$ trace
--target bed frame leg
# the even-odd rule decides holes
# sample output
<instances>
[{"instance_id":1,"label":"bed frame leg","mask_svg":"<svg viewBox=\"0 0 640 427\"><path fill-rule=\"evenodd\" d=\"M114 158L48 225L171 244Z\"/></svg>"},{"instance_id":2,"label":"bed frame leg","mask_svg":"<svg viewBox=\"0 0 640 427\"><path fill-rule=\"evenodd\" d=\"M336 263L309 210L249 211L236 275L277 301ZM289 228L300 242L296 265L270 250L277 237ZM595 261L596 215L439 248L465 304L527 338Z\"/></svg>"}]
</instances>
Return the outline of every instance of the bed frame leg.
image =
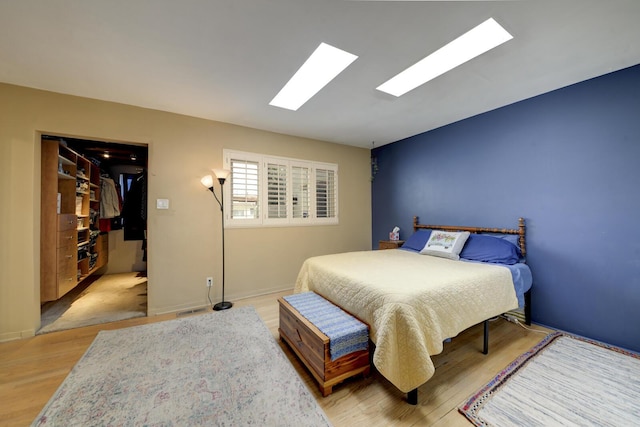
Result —
<instances>
[{"instance_id":1,"label":"bed frame leg","mask_svg":"<svg viewBox=\"0 0 640 427\"><path fill-rule=\"evenodd\" d=\"M484 324L484 337L483 354L488 354L489 348L489 321L485 319Z\"/></svg>"},{"instance_id":2,"label":"bed frame leg","mask_svg":"<svg viewBox=\"0 0 640 427\"><path fill-rule=\"evenodd\" d=\"M483 354L488 354L489 340L489 320L484 320L484 343ZM412 405L417 405L418 401L418 389L416 388L407 393L407 402Z\"/></svg>"},{"instance_id":3,"label":"bed frame leg","mask_svg":"<svg viewBox=\"0 0 640 427\"><path fill-rule=\"evenodd\" d=\"M409 404L413 405L417 405L418 399L418 389L416 388L407 393L407 400Z\"/></svg>"}]
</instances>

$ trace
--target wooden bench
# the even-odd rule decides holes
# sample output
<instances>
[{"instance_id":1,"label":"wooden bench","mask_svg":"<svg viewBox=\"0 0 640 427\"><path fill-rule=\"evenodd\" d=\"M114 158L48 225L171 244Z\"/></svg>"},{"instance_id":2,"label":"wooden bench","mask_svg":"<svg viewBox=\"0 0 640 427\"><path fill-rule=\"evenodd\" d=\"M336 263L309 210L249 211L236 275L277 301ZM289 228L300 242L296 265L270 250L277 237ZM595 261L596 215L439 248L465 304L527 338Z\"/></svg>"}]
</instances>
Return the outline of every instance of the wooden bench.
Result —
<instances>
[{"instance_id":1,"label":"wooden bench","mask_svg":"<svg viewBox=\"0 0 640 427\"><path fill-rule=\"evenodd\" d=\"M286 342L315 378L319 385L319 388L324 398L332 393L332 387L346 379L358 374L369 375L370 369L369 350L357 351L347 354L331 362L330 349L330 338L323 333L312 323L304 317L288 302L283 298L279 298L279 330L280 338Z\"/></svg>"}]
</instances>

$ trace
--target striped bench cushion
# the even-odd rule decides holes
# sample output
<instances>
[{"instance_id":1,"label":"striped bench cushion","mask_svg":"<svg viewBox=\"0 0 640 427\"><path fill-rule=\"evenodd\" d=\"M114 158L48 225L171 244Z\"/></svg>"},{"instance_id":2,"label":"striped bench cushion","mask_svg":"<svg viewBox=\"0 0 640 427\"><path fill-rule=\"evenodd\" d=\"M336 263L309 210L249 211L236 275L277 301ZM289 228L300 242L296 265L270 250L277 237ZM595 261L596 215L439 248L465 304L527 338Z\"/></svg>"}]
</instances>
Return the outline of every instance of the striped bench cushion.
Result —
<instances>
[{"instance_id":1,"label":"striped bench cushion","mask_svg":"<svg viewBox=\"0 0 640 427\"><path fill-rule=\"evenodd\" d=\"M314 292L305 292L283 297L286 301L330 339L329 345L331 362L350 353L368 349L368 326Z\"/></svg>"}]
</instances>

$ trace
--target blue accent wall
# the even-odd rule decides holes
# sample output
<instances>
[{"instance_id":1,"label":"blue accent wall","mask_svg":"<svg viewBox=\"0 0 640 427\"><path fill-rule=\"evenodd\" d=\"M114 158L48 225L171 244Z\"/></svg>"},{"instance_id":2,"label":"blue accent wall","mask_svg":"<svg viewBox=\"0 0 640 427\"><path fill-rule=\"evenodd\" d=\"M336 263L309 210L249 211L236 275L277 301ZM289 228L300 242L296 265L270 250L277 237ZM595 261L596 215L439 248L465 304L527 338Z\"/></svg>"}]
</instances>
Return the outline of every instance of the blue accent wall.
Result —
<instances>
[{"instance_id":1,"label":"blue accent wall","mask_svg":"<svg viewBox=\"0 0 640 427\"><path fill-rule=\"evenodd\" d=\"M519 216L527 220L527 259L534 276L532 321L640 352L640 64L526 100L372 150L378 166L372 185L372 224L373 248L396 225L401 228L401 239L412 234L412 216L417 215L422 223L483 226L516 228Z\"/></svg>"}]
</instances>

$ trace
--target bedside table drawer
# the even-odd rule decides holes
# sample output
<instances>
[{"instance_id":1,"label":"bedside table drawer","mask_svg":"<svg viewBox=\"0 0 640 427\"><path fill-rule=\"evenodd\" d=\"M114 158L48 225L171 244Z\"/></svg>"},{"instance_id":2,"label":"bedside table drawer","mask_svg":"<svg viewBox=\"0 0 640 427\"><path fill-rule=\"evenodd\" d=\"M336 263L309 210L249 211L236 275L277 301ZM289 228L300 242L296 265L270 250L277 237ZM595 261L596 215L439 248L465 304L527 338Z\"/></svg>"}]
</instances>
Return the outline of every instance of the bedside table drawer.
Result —
<instances>
[{"instance_id":1,"label":"bedside table drawer","mask_svg":"<svg viewBox=\"0 0 640 427\"><path fill-rule=\"evenodd\" d=\"M380 242L379 240L379 245L378 249L380 250L387 249L397 249L401 247L404 243L404 241L403 240L391 241L385 240L381 240Z\"/></svg>"}]
</instances>

